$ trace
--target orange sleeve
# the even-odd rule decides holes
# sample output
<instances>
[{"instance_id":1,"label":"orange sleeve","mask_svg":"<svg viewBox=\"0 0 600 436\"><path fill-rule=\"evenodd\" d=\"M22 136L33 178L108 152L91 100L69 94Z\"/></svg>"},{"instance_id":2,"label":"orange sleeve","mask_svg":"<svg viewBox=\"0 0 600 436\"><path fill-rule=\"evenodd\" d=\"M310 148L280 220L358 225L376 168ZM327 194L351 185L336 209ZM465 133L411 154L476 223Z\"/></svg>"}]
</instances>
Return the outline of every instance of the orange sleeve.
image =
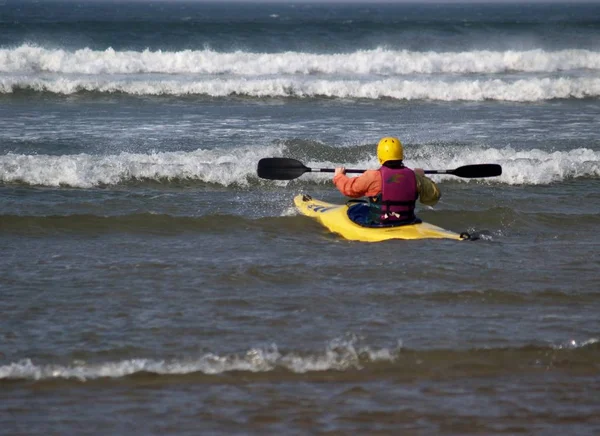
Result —
<instances>
[{"instance_id":1,"label":"orange sleeve","mask_svg":"<svg viewBox=\"0 0 600 436\"><path fill-rule=\"evenodd\" d=\"M368 170L360 176L351 178L343 174L339 174L333 178L333 182L340 192L344 195L353 198L358 198L364 196L375 196L379 194L382 188L381 173L377 170Z\"/></svg>"}]
</instances>

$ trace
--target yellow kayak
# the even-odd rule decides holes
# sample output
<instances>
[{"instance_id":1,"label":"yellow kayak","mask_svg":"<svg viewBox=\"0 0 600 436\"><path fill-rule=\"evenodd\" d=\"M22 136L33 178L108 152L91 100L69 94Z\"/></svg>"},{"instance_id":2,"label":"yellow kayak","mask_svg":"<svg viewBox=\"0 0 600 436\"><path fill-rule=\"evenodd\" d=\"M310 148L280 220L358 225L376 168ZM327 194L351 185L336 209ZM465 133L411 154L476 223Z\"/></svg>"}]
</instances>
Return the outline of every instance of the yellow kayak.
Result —
<instances>
[{"instance_id":1,"label":"yellow kayak","mask_svg":"<svg viewBox=\"0 0 600 436\"><path fill-rule=\"evenodd\" d=\"M315 218L329 230L341 235L344 239L367 242L378 242L393 239L403 239L407 240L432 238L437 239L445 239L462 240L469 239L469 235L465 233L461 234L455 233L425 222L391 227L365 227L357 224L350 220L347 213L349 207L347 204L341 205L329 203L314 199L310 196L301 194L294 197L294 202L299 211L304 215Z\"/></svg>"}]
</instances>

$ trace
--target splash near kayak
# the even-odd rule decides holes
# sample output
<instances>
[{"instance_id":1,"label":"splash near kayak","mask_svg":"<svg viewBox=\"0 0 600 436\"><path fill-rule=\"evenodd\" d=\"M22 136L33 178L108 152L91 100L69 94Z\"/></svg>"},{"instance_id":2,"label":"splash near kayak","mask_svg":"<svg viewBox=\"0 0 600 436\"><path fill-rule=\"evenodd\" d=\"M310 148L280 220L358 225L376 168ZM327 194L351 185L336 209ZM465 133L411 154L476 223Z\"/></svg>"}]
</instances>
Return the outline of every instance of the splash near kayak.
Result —
<instances>
[{"instance_id":1,"label":"splash near kayak","mask_svg":"<svg viewBox=\"0 0 600 436\"><path fill-rule=\"evenodd\" d=\"M465 240L471 239L470 235L463 233L459 234L425 222L387 227L367 227L356 224L348 216L348 210L351 204L333 204L314 199L308 195L299 194L293 199L298 210L304 215L315 218L329 230L340 235L344 238L350 240L368 242L379 242L394 239L414 240L419 239L442 239Z\"/></svg>"}]
</instances>

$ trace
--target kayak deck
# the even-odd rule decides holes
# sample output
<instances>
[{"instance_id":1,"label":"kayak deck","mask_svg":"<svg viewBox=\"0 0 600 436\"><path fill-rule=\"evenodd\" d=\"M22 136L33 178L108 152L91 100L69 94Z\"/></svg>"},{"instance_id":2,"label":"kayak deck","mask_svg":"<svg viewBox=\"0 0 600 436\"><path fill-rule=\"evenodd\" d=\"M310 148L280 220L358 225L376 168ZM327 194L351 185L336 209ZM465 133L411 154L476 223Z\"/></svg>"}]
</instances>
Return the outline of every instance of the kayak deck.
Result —
<instances>
[{"instance_id":1,"label":"kayak deck","mask_svg":"<svg viewBox=\"0 0 600 436\"><path fill-rule=\"evenodd\" d=\"M393 239L413 240L418 239L447 239L460 240L469 239L468 235L455 233L425 222L391 227L365 227L357 224L350 220L347 213L349 207L347 204L341 205L329 203L314 199L307 195L300 194L294 198L294 202L300 213L307 216L315 218L330 231L336 233L349 240L369 242L378 242Z\"/></svg>"}]
</instances>

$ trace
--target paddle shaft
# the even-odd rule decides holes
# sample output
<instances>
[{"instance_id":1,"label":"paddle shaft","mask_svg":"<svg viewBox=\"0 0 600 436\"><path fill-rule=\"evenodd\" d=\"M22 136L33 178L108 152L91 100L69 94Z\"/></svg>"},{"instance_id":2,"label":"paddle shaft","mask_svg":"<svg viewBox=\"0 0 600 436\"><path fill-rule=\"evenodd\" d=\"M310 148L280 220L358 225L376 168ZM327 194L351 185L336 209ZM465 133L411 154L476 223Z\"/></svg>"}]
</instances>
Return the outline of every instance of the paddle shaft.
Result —
<instances>
[{"instance_id":1,"label":"paddle shaft","mask_svg":"<svg viewBox=\"0 0 600 436\"><path fill-rule=\"evenodd\" d=\"M424 170L424 174L453 174L454 170ZM335 169L329 168L308 168L309 172L316 172L331 173L335 172ZM348 173L363 173L368 170L362 169L346 169L345 172Z\"/></svg>"},{"instance_id":2,"label":"paddle shaft","mask_svg":"<svg viewBox=\"0 0 600 436\"><path fill-rule=\"evenodd\" d=\"M327 168L309 168L310 172L324 172L331 173L335 172L335 169ZM346 169L345 172L348 173L362 173L366 171L365 169Z\"/></svg>"}]
</instances>

